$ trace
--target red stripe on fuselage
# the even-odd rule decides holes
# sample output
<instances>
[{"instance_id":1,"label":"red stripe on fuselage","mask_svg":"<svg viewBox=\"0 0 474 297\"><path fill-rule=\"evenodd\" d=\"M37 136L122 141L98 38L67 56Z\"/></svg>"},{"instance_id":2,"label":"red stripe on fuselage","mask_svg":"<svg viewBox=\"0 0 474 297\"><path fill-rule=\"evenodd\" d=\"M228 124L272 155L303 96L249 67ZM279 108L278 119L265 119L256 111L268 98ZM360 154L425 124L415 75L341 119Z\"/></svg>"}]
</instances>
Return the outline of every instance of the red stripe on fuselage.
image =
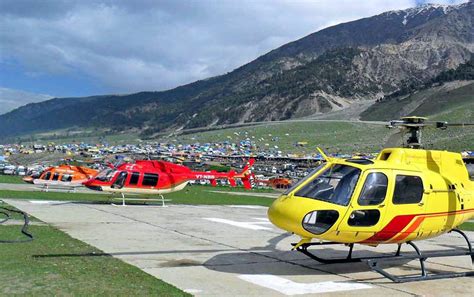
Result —
<instances>
[{"instance_id":1,"label":"red stripe on fuselage","mask_svg":"<svg viewBox=\"0 0 474 297\"><path fill-rule=\"evenodd\" d=\"M379 242L388 240L403 230L412 220L416 215L402 215L393 218L382 230L376 233L371 237L361 242L363 243L368 243Z\"/></svg>"},{"instance_id":2,"label":"red stripe on fuselage","mask_svg":"<svg viewBox=\"0 0 474 297\"><path fill-rule=\"evenodd\" d=\"M417 218L405 232L401 233L397 236L393 237L395 238L391 240L391 242L395 242L402 241L411 234L409 233L415 232L418 227L419 227L426 217L427 216L421 216Z\"/></svg>"},{"instance_id":3,"label":"red stripe on fuselage","mask_svg":"<svg viewBox=\"0 0 474 297\"><path fill-rule=\"evenodd\" d=\"M396 238L395 241L403 240L405 238L411 233L409 232L414 232L418 226L422 223L423 219L427 217L431 217L447 215L447 216L465 213L473 212L474 209L464 209L466 210L461 210L445 212L431 213L411 215L403 215L394 217L382 230L376 233L371 237L361 242L362 243L377 243L384 242L390 239L395 236L403 230L412 221L414 217L420 217L424 218L416 222L413 224L417 223L416 227L412 231L410 227L404 235L399 237L401 238Z\"/></svg>"}]
</instances>

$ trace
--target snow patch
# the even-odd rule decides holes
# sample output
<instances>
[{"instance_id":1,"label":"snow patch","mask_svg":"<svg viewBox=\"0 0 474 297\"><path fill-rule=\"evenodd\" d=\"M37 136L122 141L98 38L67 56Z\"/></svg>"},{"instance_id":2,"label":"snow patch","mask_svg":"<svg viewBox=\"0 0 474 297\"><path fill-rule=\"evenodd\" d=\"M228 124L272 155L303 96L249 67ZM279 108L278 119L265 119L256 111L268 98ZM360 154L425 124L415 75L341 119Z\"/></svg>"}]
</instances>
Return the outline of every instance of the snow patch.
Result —
<instances>
[{"instance_id":1,"label":"snow patch","mask_svg":"<svg viewBox=\"0 0 474 297\"><path fill-rule=\"evenodd\" d=\"M453 5L431 4L426 4L415 7L403 10L391 11L386 13L389 14L397 14L403 13L405 14L402 23L405 26L408 22L409 18L412 18L420 14L427 13L431 11L440 10L442 10L443 14L446 14L463 6L467 4L465 3L461 3L463 4Z\"/></svg>"}]
</instances>

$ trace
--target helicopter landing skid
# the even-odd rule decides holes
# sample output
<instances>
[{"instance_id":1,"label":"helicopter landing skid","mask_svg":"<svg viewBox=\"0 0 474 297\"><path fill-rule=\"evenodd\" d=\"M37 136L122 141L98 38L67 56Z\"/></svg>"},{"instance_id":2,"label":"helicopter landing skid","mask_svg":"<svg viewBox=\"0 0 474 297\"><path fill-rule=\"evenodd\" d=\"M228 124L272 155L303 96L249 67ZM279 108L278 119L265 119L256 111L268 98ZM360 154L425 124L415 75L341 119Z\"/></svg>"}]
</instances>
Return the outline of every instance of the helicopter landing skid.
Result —
<instances>
[{"instance_id":1,"label":"helicopter landing skid","mask_svg":"<svg viewBox=\"0 0 474 297\"><path fill-rule=\"evenodd\" d=\"M352 257L352 253L354 244L348 244L349 250L347 257L343 258L323 258L314 254L314 253L308 251L308 247L312 246L335 245L339 245L342 243L334 242L317 242L315 243L305 243L297 247L296 250L302 253L312 259L324 264L352 263L357 262L361 262L365 261L369 259L374 259L374 257ZM401 245L399 245L396 255L381 256L375 258L391 258L399 256ZM291 245L296 246L296 243L294 243Z\"/></svg>"},{"instance_id":2,"label":"helicopter landing skid","mask_svg":"<svg viewBox=\"0 0 474 297\"><path fill-rule=\"evenodd\" d=\"M171 199L165 199L163 195L159 194L160 199L156 199L146 198L147 199L141 198L125 198L125 196L122 192L121 194L122 198L111 198L114 199L120 199L122 202L122 204L120 205L112 203L111 204L111 205L116 206L123 206L121 207L127 206L125 202L126 200L131 201L158 201L162 203L161 207L163 207L164 208L169 206L165 205L165 201L171 201Z\"/></svg>"},{"instance_id":3,"label":"helicopter landing skid","mask_svg":"<svg viewBox=\"0 0 474 297\"><path fill-rule=\"evenodd\" d=\"M464 256L471 256L471 262L474 263L474 252L471 244L466 234L460 230L456 229L449 231L458 233L466 240L468 247L468 251L444 251L421 253L418 247L411 241L405 242L414 248L416 255L400 255L401 244L398 244L397 252L393 255L389 255L376 257L352 257L352 252L354 244L349 244L349 252L347 258L333 258L329 259L320 257L308 251L308 246L333 245L342 243L332 242L306 243L297 247L296 250L317 261L326 264L345 263L362 262L366 262L370 269L378 273L392 281L398 283L427 280L474 276L474 271L448 273L428 274L425 265L425 261L429 258ZM421 275L399 276L391 274L381 267L384 264L396 261L402 261L404 260L419 260L421 269Z\"/></svg>"}]
</instances>

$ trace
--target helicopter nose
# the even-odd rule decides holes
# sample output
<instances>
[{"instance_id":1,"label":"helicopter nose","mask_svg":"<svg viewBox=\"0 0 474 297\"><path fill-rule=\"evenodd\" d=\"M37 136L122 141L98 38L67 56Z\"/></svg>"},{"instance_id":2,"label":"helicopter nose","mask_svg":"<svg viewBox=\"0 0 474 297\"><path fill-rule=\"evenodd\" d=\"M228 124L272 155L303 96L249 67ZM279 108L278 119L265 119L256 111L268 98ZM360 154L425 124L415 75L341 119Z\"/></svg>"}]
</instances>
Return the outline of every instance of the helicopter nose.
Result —
<instances>
[{"instance_id":1,"label":"helicopter nose","mask_svg":"<svg viewBox=\"0 0 474 297\"><path fill-rule=\"evenodd\" d=\"M89 189L96 191L102 191L102 187L94 184L94 180L92 179L84 182L83 181L83 185Z\"/></svg>"},{"instance_id":2,"label":"helicopter nose","mask_svg":"<svg viewBox=\"0 0 474 297\"><path fill-rule=\"evenodd\" d=\"M293 209L294 207L291 202L290 197L282 196L274 201L268 210L267 214L270 221L276 226L284 230L291 232L298 233L298 230L301 229L301 218L299 215L297 210Z\"/></svg>"},{"instance_id":3,"label":"helicopter nose","mask_svg":"<svg viewBox=\"0 0 474 297\"><path fill-rule=\"evenodd\" d=\"M33 182L34 178L30 176L27 176L22 179L24 182L25 182L33 184Z\"/></svg>"},{"instance_id":4,"label":"helicopter nose","mask_svg":"<svg viewBox=\"0 0 474 297\"><path fill-rule=\"evenodd\" d=\"M311 236L320 235L331 229L331 227L335 226L339 218L339 213L337 210L331 209L330 205L313 201L305 206L303 201L301 199L294 197L280 196L271 206L268 211L269 220L278 227L287 231L295 233L302 236Z\"/></svg>"}]
</instances>

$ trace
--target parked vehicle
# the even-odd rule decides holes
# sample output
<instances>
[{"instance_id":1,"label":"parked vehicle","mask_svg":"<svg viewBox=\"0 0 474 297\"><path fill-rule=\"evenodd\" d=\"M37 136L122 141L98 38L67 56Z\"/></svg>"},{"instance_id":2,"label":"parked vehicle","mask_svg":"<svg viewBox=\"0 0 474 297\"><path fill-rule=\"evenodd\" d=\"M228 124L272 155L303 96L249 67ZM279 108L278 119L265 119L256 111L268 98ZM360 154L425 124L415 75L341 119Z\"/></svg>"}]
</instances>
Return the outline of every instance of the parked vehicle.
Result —
<instances>
[{"instance_id":1,"label":"parked vehicle","mask_svg":"<svg viewBox=\"0 0 474 297\"><path fill-rule=\"evenodd\" d=\"M3 173L6 175L14 175L16 171L16 166L12 165L8 165L4 167Z\"/></svg>"}]
</instances>

